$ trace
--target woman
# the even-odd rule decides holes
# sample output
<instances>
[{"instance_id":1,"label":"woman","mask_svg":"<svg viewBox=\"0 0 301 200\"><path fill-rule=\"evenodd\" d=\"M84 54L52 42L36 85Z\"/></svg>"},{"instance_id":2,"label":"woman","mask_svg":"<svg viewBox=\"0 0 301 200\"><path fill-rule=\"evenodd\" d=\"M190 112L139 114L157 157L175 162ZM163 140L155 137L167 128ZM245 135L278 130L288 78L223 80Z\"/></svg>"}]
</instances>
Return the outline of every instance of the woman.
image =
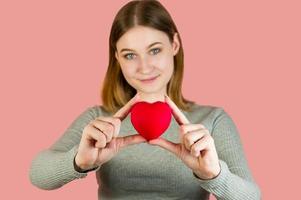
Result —
<instances>
[{"instance_id":1,"label":"woman","mask_svg":"<svg viewBox=\"0 0 301 200\"><path fill-rule=\"evenodd\" d=\"M182 97L181 87L183 75L183 50L180 35L168 11L157 1L132 1L125 5L117 14L112 25L109 44L109 64L105 78L102 93L103 105L97 105L89 108L84 112L73 122L60 139L47 150L40 152L33 161L30 171L30 178L32 183L40 188L49 190L58 188L75 179L86 177L89 172L96 171L96 175L99 186L98 193L99 199L209 199L210 192L218 199L260 199L260 191L252 176L247 163L236 127L230 116L222 108L206 105L199 105ZM173 118L169 127L160 138L148 141L136 133L130 121L129 112L132 106L138 101L145 101L151 103L158 101L165 101L172 110Z\"/></svg>"}]
</instances>

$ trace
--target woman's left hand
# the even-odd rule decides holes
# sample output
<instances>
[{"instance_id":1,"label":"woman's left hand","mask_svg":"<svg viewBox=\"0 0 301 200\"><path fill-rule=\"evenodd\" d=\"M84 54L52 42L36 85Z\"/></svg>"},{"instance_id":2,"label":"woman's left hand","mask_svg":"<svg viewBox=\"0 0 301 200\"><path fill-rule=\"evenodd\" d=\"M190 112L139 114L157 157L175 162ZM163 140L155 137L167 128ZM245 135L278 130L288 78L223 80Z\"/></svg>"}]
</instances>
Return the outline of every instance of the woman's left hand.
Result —
<instances>
[{"instance_id":1,"label":"woman's left hand","mask_svg":"<svg viewBox=\"0 0 301 200\"><path fill-rule=\"evenodd\" d=\"M219 173L221 169L219 163L218 157L214 143L214 141L209 132L204 125L200 124L191 124L185 116L171 99L166 95L165 100L172 109L172 113L174 117L180 126L180 143L176 144L163 138L154 139L149 141L149 144L156 145L161 147L173 153L183 161L199 178L204 179L212 179L216 177Z\"/></svg>"}]
</instances>

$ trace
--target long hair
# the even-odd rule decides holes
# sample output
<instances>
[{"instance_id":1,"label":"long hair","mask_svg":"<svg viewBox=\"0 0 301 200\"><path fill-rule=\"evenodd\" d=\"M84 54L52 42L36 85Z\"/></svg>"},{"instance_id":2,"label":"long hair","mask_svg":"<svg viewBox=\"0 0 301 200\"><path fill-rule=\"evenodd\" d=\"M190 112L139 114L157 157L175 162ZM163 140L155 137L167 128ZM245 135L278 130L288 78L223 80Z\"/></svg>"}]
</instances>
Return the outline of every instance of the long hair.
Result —
<instances>
[{"instance_id":1,"label":"long hair","mask_svg":"<svg viewBox=\"0 0 301 200\"><path fill-rule=\"evenodd\" d=\"M130 29L138 25L154 28L167 34L170 42L172 43L174 34L177 33L179 38L180 46L178 53L174 57L174 72L170 80L167 85L167 94L175 103L179 108L186 111L190 110L192 101L188 101L183 97L181 88L184 70L184 54L182 46L181 38L176 26L167 10L163 6L161 3L155 0L134 0L136 1L131 1L122 7L115 16L111 29L109 40L109 63L102 87L101 96L103 104L103 109L108 112L114 113L121 107L127 103L136 93L136 89L129 85L123 75L119 64L115 56L115 51L117 51L116 44L119 38Z\"/></svg>"}]
</instances>

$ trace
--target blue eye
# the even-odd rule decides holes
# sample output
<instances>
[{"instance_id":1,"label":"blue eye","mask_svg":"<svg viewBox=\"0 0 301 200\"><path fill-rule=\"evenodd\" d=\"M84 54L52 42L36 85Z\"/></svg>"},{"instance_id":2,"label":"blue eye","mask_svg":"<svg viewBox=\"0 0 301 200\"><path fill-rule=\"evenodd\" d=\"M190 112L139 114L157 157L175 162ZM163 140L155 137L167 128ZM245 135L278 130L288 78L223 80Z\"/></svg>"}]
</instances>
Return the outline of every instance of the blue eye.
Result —
<instances>
[{"instance_id":1,"label":"blue eye","mask_svg":"<svg viewBox=\"0 0 301 200\"><path fill-rule=\"evenodd\" d=\"M128 53L130 54L125 54L124 57L125 59L130 60L132 59L134 54L132 53Z\"/></svg>"},{"instance_id":2,"label":"blue eye","mask_svg":"<svg viewBox=\"0 0 301 200\"><path fill-rule=\"evenodd\" d=\"M131 60L135 58L133 57L136 56L132 53L127 53L129 54L125 54L123 57L127 60ZM161 50L160 48L159 48L155 48L151 50L153 56L154 55L158 54Z\"/></svg>"},{"instance_id":3,"label":"blue eye","mask_svg":"<svg viewBox=\"0 0 301 200\"><path fill-rule=\"evenodd\" d=\"M161 50L160 48L155 48L150 51L155 53L154 54L154 55L158 54Z\"/></svg>"}]
</instances>

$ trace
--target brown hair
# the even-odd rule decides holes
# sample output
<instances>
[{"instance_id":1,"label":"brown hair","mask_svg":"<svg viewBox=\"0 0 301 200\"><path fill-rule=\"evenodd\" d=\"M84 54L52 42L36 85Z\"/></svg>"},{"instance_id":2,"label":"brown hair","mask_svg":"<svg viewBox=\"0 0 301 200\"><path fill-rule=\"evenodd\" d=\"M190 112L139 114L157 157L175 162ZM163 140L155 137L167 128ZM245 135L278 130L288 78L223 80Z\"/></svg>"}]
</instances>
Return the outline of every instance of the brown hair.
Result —
<instances>
[{"instance_id":1,"label":"brown hair","mask_svg":"<svg viewBox=\"0 0 301 200\"><path fill-rule=\"evenodd\" d=\"M162 4L155 0L134 0L136 1L131 1L122 7L117 14L112 25L109 40L109 65L104 79L101 99L102 97L103 106L104 110L108 112L114 113L121 107L127 103L136 93L136 89L129 85L123 75L119 64L115 56L115 51L117 51L116 44L119 38L130 29L137 25L140 25L157 29L166 33L171 43L173 42L173 37L176 32L178 35L180 46L178 53L174 57L174 72L167 86L167 94L175 103L179 108L186 111L190 109L190 105L191 101L186 100L182 95L181 89L184 70L184 56L181 39L176 27L176 26L167 10L162 5Z\"/></svg>"}]
</instances>

